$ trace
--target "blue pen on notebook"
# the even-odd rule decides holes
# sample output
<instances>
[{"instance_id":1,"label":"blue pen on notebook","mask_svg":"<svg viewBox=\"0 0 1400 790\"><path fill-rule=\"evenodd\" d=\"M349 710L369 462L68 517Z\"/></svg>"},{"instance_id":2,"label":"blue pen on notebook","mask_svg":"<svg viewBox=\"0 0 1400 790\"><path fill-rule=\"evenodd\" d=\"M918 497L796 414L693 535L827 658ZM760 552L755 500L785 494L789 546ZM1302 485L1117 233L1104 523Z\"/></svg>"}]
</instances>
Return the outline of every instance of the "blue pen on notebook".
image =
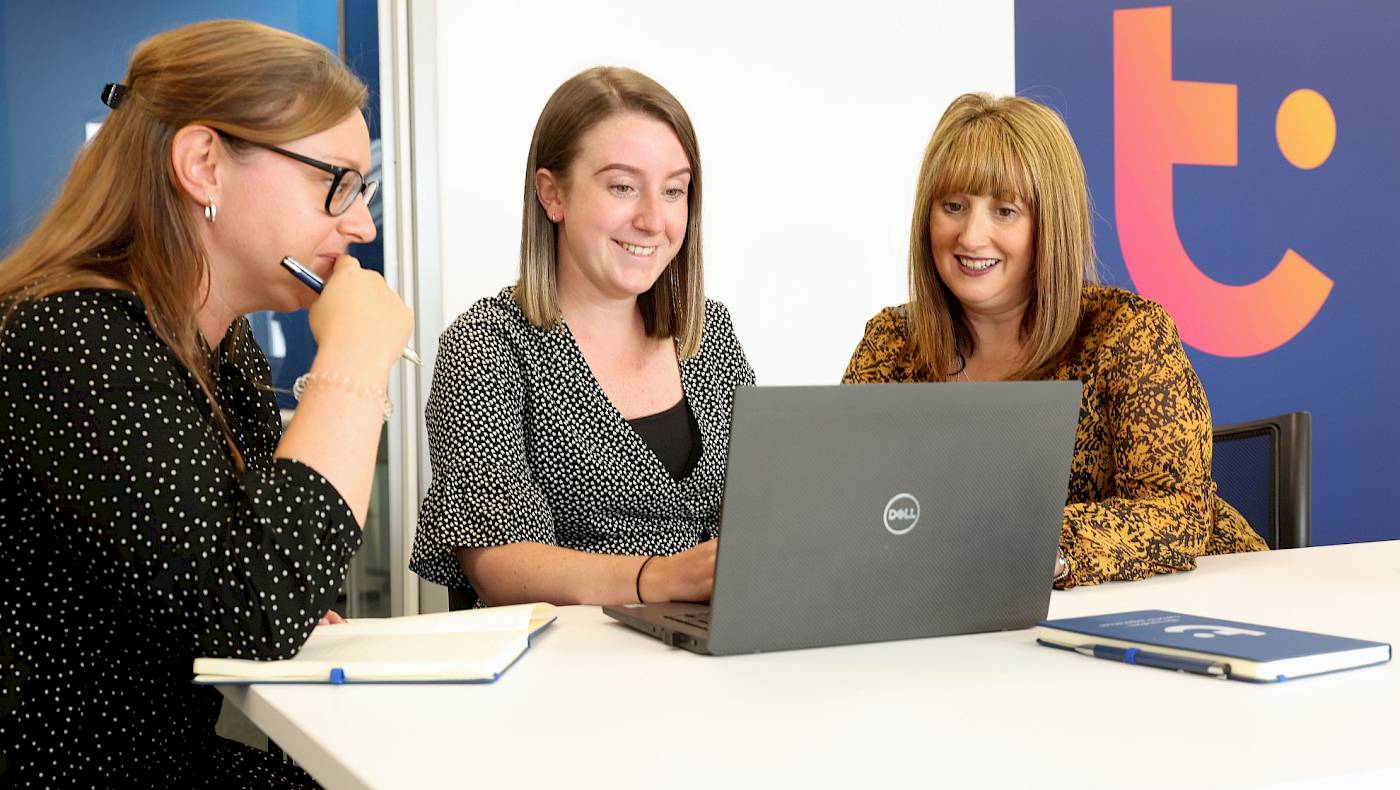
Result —
<instances>
[{"instance_id":1,"label":"blue pen on notebook","mask_svg":"<svg viewBox=\"0 0 1400 790\"><path fill-rule=\"evenodd\" d=\"M319 294L323 291L324 283L317 275L290 256L285 256L279 263L301 282ZM421 365L421 360L415 352L410 348L405 347L400 357L416 365Z\"/></svg>"},{"instance_id":2,"label":"blue pen on notebook","mask_svg":"<svg viewBox=\"0 0 1400 790\"><path fill-rule=\"evenodd\" d=\"M1074 648L1075 652L1092 657L1120 662L1132 665L1139 665L1222 678L1227 678L1230 665L1217 662L1199 660L1160 653L1147 652L1136 648L1121 648L1102 645L1085 645Z\"/></svg>"}]
</instances>

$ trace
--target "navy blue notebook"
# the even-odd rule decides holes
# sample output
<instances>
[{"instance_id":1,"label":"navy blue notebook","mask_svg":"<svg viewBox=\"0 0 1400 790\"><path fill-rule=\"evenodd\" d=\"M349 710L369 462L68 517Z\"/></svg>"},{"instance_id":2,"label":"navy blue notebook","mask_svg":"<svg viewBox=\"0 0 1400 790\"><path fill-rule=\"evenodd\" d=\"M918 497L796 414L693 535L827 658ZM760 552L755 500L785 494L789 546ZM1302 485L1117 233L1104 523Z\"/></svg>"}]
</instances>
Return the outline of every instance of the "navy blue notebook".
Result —
<instances>
[{"instance_id":1,"label":"navy blue notebook","mask_svg":"<svg viewBox=\"0 0 1400 790\"><path fill-rule=\"evenodd\" d=\"M1084 617L1047 620L1038 624L1037 639L1044 645L1068 649L1103 648L1131 648L1155 654L1227 665L1225 673L1230 679L1269 682L1383 663L1391 659L1392 650L1389 644L1157 610L1145 610Z\"/></svg>"}]
</instances>

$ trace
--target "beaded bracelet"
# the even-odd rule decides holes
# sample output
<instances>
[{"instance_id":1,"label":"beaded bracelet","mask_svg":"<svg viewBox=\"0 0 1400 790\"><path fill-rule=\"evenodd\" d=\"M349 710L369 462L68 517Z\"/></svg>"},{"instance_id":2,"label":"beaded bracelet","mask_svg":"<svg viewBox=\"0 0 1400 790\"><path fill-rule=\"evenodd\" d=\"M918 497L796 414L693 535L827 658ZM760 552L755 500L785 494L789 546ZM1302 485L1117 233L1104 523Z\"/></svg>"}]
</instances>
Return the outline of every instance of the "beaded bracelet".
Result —
<instances>
[{"instance_id":1,"label":"beaded bracelet","mask_svg":"<svg viewBox=\"0 0 1400 790\"><path fill-rule=\"evenodd\" d=\"M373 389L355 380L333 373L309 373L300 376L295 380L292 390L294 397L299 401L310 384L324 384L338 387L359 396L382 404L383 417L386 422L392 417L393 405L383 390Z\"/></svg>"}]
</instances>

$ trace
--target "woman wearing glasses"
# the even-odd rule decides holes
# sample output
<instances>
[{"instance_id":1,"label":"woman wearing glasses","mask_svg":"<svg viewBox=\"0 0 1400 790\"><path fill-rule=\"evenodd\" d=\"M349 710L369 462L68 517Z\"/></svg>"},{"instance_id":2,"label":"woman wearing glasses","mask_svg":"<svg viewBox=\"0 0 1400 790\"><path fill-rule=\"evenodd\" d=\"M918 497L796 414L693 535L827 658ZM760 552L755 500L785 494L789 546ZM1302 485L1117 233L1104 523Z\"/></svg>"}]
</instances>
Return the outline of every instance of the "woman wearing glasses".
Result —
<instances>
[{"instance_id":1,"label":"woman wearing glasses","mask_svg":"<svg viewBox=\"0 0 1400 790\"><path fill-rule=\"evenodd\" d=\"M377 274L361 270L346 248L376 235L366 203L375 188L360 175L370 166L368 132L360 110L367 91L328 51L301 38L248 22L200 23L157 35L137 47L125 80L102 91L111 112L97 136L80 152L57 201L38 226L0 265L0 587L3 669L0 679L0 772L18 785L295 786L311 783L306 774L214 736L221 695L190 683L191 660L200 655L272 659L292 657L337 595L365 520L390 368L411 331L412 314ZM244 313L306 307L319 348L293 420L283 434L263 355L250 335ZM278 267L282 256L295 257L327 282L320 296Z\"/></svg>"},{"instance_id":2,"label":"woman wearing glasses","mask_svg":"<svg viewBox=\"0 0 1400 790\"><path fill-rule=\"evenodd\" d=\"M710 599L733 391L755 380L723 306L704 296L701 251L701 168L697 140L687 112L665 88L640 73L622 68L594 68L572 77L554 92L538 119L526 165L519 281L495 297L480 300L442 334L427 415L434 478L422 508L410 568L432 582L473 591L488 604L538 600L594 604Z\"/></svg>"}]
</instances>

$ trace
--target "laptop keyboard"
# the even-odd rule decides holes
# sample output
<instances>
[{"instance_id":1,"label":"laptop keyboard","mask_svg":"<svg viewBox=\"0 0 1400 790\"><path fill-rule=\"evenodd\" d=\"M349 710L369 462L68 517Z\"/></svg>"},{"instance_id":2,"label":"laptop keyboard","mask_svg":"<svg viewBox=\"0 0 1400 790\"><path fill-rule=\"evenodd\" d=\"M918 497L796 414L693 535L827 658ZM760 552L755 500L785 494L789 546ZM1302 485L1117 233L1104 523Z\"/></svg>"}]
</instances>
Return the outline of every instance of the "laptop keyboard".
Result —
<instances>
[{"instance_id":1,"label":"laptop keyboard","mask_svg":"<svg viewBox=\"0 0 1400 790\"><path fill-rule=\"evenodd\" d=\"M689 613L682 613L678 615L665 615L665 619L667 619L700 629L708 630L709 624L709 612L693 612Z\"/></svg>"}]
</instances>

